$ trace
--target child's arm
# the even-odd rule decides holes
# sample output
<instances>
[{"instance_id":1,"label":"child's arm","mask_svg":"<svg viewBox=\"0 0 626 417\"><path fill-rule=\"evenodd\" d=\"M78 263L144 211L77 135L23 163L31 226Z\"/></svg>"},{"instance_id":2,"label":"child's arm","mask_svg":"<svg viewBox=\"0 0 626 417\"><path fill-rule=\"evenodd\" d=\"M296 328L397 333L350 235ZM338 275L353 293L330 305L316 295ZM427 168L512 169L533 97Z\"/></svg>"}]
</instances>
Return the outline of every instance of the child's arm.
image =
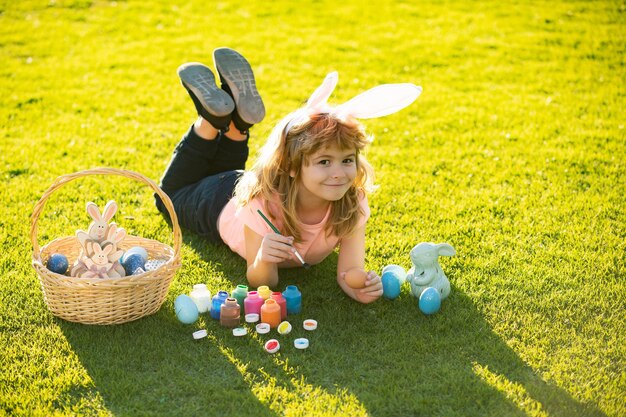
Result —
<instances>
[{"instance_id":1,"label":"child's arm","mask_svg":"<svg viewBox=\"0 0 626 417\"><path fill-rule=\"evenodd\" d=\"M270 288L278 286L278 264L289 259L293 259L292 246L293 238L284 236L274 233L269 233L264 236L260 235L245 225L244 230L246 249L247 275L249 286L256 287L267 284Z\"/></svg>"},{"instance_id":2,"label":"child's arm","mask_svg":"<svg viewBox=\"0 0 626 417\"><path fill-rule=\"evenodd\" d=\"M353 268L364 269L365 259L365 223L349 236L342 238L339 253L337 271L337 282L345 293L352 298L362 303L370 303L381 297L383 292L381 278L373 271L369 271L367 280L363 289L352 289L345 281L345 272Z\"/></svg>"}]
</instances>

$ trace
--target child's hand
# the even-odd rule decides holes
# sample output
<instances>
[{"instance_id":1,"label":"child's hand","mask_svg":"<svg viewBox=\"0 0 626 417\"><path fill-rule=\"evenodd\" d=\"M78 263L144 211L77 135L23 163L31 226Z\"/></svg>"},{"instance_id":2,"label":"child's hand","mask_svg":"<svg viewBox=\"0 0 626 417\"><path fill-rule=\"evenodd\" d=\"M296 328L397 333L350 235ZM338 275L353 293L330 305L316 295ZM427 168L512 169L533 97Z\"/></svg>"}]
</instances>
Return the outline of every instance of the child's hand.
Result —
<instances>
[{"instance_id":1,"label":"child's hand","mask_svg":"<svg viewBox=\"0 0 626 417\"><path fill-rule=\"evenodd\" d=\"M364 303L370 303L377 300L382 296L383 292L383 287L381 279L376 272L372 271L368 271L368 277L365 283L365 287L361 289L355 290L355 294L359 302Z\"/></svg>"},{"instance_id":2,"label":"child's hand","mask_svg":"<svg viewBox=\"0 0 626 417\"><path fill-rule=\"evenodd\" d=\"M258 255L262 261L272 263L278 263L295 258L294 257L293 250L293 237L288 237L274 233L268 233L263 238Z\"/></svg>"}]
</instances>

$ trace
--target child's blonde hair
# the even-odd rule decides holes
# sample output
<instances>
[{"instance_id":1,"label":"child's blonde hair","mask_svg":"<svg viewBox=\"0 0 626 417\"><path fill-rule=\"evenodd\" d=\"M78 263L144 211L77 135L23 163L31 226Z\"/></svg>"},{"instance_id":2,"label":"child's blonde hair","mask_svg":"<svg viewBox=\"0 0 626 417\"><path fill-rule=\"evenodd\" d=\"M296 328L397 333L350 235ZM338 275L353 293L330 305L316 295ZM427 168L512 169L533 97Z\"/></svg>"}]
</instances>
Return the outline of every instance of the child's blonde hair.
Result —
<instances>
[{"instance_id":1,"label":"child's blonde hair","mask_svg":"<svg viewBox=\"0 0 626 417\"><path fill-rule=\"evenodd\" d=\"M360 197L373 189L373 168L360 153L371 140L366 134L361 123L347 124L328 112L306 118L303 122L290 127L287 133L286 125L294 117L293 113L281 121L273 130L251 170L247 171L236 186L234 198L238 206L243 206L259 195L265 202L265 211L275 219L276 213L270 213L268 202L278 198L284 221L283 234L294 237L296 241L300 241L299 222L296 210L297 198L302 165L310 163L309 158L318 151L334 145L342 149L354 149L357 174L353 184L340 200L331 202L330 216L326 226L326 232L341 237L348 235L353 232L359 222L359 216L363 214L359 204Z\"/></svg>"}]
</instances>

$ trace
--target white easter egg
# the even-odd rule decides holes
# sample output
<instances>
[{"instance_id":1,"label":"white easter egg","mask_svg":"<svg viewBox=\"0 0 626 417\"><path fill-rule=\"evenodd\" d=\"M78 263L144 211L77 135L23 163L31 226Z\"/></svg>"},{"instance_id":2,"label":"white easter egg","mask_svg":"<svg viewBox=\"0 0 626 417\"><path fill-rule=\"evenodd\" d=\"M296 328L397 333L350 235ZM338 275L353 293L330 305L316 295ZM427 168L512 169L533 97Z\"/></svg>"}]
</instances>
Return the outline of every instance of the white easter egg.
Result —
<instances>
[{"instance_id":1,"label":"white easter egg","mask_svg":"<svg viewBox=\"0 0 626 417\"><path fill-rule=\"evenodd\" d=\"M148 253L146 249L142 247L138 246L134 246L136 247L132 247L126 251L123 255L121 259L121 263L123 264L126 258L132 255L132 254L136 254L140 255L143 259L144 264L148 259Z\"/></svg>"}]
</instances>

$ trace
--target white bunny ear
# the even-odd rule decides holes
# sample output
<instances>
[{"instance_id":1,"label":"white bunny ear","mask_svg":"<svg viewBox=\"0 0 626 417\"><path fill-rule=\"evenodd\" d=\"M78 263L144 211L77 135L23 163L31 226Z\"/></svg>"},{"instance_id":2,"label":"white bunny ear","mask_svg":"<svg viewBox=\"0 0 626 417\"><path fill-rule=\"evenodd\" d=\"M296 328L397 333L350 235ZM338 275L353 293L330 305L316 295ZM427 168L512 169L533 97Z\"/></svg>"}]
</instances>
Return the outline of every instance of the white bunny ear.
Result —
<instances>
[{"instance_id":1,"label":"white bunny ear","mask_svg":"<svg viewBox=\"0 0 626 417\"><path fill-rule=\"evenodd\" d=\"M127 235L127 233L124 228L119 228L115 234L113 242L117 244L118 244L124 240Z\"/></svg>"},{"instance_id":2,"label":"white bunny ear","mask_svg":"<svg viewBox=\"0 0 626 417\"><path fill-rule=\"evenodd\" d=\"M106 205L104 209L103 216L104 221L108 222L112 219L118 208L117 204L114 200L110 200Z\"/></svg>"},{"instance_id":3,"label":"white bunny ear","mask_svg":"<svg viewBox=\"0 0 626 417\"><path fill-rule=\"evenodd\" d=\"M94 251L93 248L93 241L89 240L87 240L84 245L85 249L85 254L88 258L89 257L93 256Z\"/></svg>"},{"instance_id":4,"label":"white bunny ear","mask_svg":"<svg viewBox=\"0 0 626 417\"><path fill-rule=\"evenodd\" d=\"M386 84L375 87L358 95L347 102L336 107L335 111L338 115L349 116L359 119L364 119L380 117L392 114L401 110L409 105L418 98L422 91L422 88L410 83L401 83L399 84Z\"/></svg>"},{"instance_id":5,"label":"white bunny ear","mask_svg":"<svg viewBox=\"0 0 626 417\"><path fill-rule=\"evenodd\" d=\"M100 211L98 207L95 203L91 202L87 202L86 209L88 213L95 221L99 221L103 219L102 218Z\"/></svg>"},{"instance_id":6,"label":"white bunny ear","mask_svg":"<svg viewBox=\"0 0 626 417\"><path fill-rule=\"evenodd\" d=\"M84 248L85 243L89 238L89 234L81 230L77 230L76 233L77 238L79 241L83 246Z\"/></svg>"},{"instance_id":7,"label":"white bunny ear","mask_svg":"<svg viewBox=\"0 0 626 417\"><path fill-rule=\"evenodd\" d=\"M117 262L123 256L124 252L123 250L118 250L108 255L108 258L109 262Z\"/></svg>"},{"instance_id":8,"label":"white bunny ear","mask_svg":"<svg viewBox=\"0 0 626 417\"><path fill-rule=\"evenodd\" d=\"M455 249L449 244L447 243L442 243L437 245L436 244L438 254L441 256L454 256L456 253Z\"/></svg>"},{"instance_id":9,"label":"white bunny ear","mask_svg":"<svg viewBox=\"0 0 626 417\"><path fill-rule=\"evenodd\" d=\"M117 231L117 224L115 223L110 223L107 232L106 240L112 241Z\"/></svg>"},{"instance_id":10,"label":"white bunny ear","mask_svg":"<svg viewBox=\"0 0 626 417\"><path fill-rule=\"evenodd\" d=\"M112 244L107 244L109 245L105 245L104 250L103 248L100 252L104 253L104 255L108 255L114 249L114 245Z\"/></svg>"},{"instance_id":11,"label":"white bunny ear","mask_svg":"<svg viewBox=\"0 0 626 417\"><path fill-rule=\"evenodd\" d=\"M327 101L330 96L334 90L338 82L338 73L335 71L328 74L325 78L321 85L316 89L310 97L307 102L306 108L310 110L310 114L314 114L322 112L327 105Z\"/></svg>"}]
</instances>

